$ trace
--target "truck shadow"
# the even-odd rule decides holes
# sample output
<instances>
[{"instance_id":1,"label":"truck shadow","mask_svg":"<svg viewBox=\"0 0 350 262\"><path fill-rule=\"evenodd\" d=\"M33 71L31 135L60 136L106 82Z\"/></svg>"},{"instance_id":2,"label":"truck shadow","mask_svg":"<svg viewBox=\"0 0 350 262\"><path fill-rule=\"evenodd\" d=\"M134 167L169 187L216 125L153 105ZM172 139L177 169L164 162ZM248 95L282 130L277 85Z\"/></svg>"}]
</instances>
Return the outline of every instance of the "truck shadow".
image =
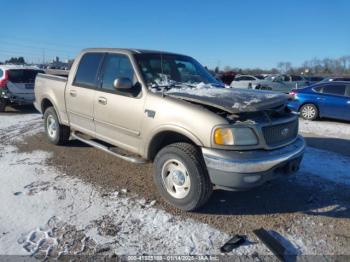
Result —
<instances>
[{"instance_id":1,"label":"truck shadow","mask_svg":"<svg viewBox=\"0 0 350 262\"><path fill-rule=\"evenodd\" d=\"M6 111L1 113L1 115L12 114L28 114L39 113L35 108L33 105L11 105L6 107Z\"/></svg>"},{"instance_id":2,"label":"truck shadow","mask_svg":"<svg viewBox=\"0 0 350 262\"><path fill-rule=\"evenodd\" d=\"M233 192L218 190L214 192L210 201L198 212L203 213L221 215L258 215L283 213L302 212L309 215L345 218L350 218L350 186L338 184L320 177L309 177L310 181L306 183L298 181L298 176L304 175L299 172L296 176L287 180L281 179L270 182L258 188L247 191L237 192Z\"/></svg>"},{"instance_id":3,"label":"truck shadow","mask_svg":"<svg viewBox=\"0 0 350 262\"><path fill-rule=\"evenodd\" d=\"M350 156L350 140L348 140L337 138L331 138L317 137L307 136L309 137L304 136L307 145L312 147L325 150L330 151L344 155L349 156Z\"/></svg>"}]
</instances>

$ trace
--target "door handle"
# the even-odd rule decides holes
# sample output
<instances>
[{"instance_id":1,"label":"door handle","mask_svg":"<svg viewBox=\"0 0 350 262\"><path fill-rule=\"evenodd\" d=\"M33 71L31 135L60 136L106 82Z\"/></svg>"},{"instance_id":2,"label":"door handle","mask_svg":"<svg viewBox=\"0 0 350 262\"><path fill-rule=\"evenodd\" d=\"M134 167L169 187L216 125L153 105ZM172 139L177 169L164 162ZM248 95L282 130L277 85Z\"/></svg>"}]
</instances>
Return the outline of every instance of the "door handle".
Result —
<instances>
[{"instance_id":1,"label":"door handle","mask_svg":"<svg viewBox=\"0 0 350 262\"><path fill-rule=\"evenodd\" d=\"M70 92L69 92L72 97L76 97L77 96L77 92L74 90L70 90Z\"/></svg>"},{"instance_id":2,"label":"door handle","mask_svg":"<svg viewBox=\"0 0 350 262\"><path fill-rule=\"evenodd\" d=\"M98 100L99 103L103 105L106 105L107 103L107 99L104 97L99 97Z\"/></svg>"},{"instance_id":3,"label":"door handle","mask_svg":"<svg viewBox=\"0 0 350 262\"><path fill-rule=\"evenodd\" d=\"M348 103L346 104L350 104L350 100L346 102Z\"/></svg>"}]
</instances>

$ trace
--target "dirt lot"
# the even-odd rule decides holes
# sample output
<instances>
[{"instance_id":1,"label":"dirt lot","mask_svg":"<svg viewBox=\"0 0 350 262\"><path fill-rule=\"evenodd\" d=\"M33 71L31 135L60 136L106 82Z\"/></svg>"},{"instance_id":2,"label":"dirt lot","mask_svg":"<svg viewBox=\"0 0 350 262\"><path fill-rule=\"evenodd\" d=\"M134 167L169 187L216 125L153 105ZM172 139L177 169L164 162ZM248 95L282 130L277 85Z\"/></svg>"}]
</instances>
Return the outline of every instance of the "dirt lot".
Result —
<instances>
[{"instance_id":1,"label":"dirt lot","mask_svg":"<svg viewBox=\"0 0 350 262\"><path fill-rule=\"evenodd\" d=\"M20 153L31 153L39 150L52 153L48 159L46 165L54 167L67 176L81 179L96 188L101 192L112 192L127 189L128 195L131 199L145 198L147 203L156 200L155 207L182 219L191 218L197 221L208 224L219 230L231 234L245 234L252 243L258 239L252 234L252 230L262 227L278 234L282 239L284 234L293 235L295 239L288 239L295 243L302 243L308 247L307 253L324 255L331 254L350 254L349 248L350 244L350 184L327 179L321 176L317 176L317 172L329 173L336 172L330 165L328 171L317 169L307 165L295 176L280 179L253 190L242 192L215 191L208 204L198 211L193 213L179 211L170 206L161 199L153 185L152 176L152 165L148 164L139 166L123 161L76 141L72 141L66 146L55 146L48 143L44 134L40 132L28 137L16 144ZM318 151L312 148L308 148L306 160L320 153L321 159L316 159L315 163L338 158L342 155L347 156L347 149L338 149L341 142L330 139L322 141L319 136L308 134L308 141L315 147L324 148L324 141L329 141L328 150L335 151L336 155L327 155L326 151ZM348 158L340 159L342 165L349 165ZM2 139L6 139L6 135Z\"/></svg>"},{"instance_id":2,"label":"dirt lot","mask_svg":"<svg viewBox=\"0 0 350 262\"><path fill-rule=\"evenodd\" d=\"M215 191L209 203L198 212L188 213L180 211L171 207L160 198L153 184L152 177L152 164L138 166L115 158L107 154L85 145L77 141L73 141L67 146L61 147L52 145L46 142L45 134L41 133L26 139L24 143L18 144L20 151L27 152L38 150L53 152L53 157L49 159L49 164L58 167L62 172L79 178L94 185L99 186L104 190L111 191L127 188L130 193L147 199L157 201L157 207L185 218L189 217L211 225L219 229L232 234L238 233L248 235L253 239L252 230L261 227L279 232L306 233L312 241L321 241L317 245L326 245L332 248L333 253L344 253L350 244L350 225L349 221L350 213L349 209L350 197L349 186L332 183L321 178L317 178L309 183L299 183L295 180L304 178L292 177L275 181L255 190L243 192L235 192Z\"/></svg>"}]
</instances>

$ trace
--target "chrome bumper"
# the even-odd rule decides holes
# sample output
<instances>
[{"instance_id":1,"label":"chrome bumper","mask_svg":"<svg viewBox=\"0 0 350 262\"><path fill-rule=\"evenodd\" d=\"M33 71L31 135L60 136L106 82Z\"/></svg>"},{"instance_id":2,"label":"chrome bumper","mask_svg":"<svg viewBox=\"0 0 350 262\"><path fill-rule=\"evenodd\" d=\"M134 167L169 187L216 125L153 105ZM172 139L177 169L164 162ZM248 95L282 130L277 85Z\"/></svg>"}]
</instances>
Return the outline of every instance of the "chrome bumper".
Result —
<instances>
[{"instance_id":1,"label":"chrome bumper","mask_svg":"<svg viewBox=\"0 0 350 262\"><path fill-rule=\"evenodd\" d=\"M269 151L265 150L243 151L231 151L202 148L203 157L208 168L227 172L240 173L254 173L267 171L277 165L288 160L302 155L305 149L305 140L299 135L295 142L282 148Z\"/></svg>"}]
</instances>

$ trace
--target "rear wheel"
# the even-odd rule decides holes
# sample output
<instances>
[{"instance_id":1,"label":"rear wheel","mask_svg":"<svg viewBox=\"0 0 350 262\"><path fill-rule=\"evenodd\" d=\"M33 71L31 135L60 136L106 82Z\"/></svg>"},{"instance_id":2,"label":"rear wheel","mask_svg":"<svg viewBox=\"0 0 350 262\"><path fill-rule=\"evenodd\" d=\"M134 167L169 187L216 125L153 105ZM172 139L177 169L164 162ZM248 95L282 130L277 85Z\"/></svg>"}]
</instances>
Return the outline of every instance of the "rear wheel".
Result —
<instances>
[{"instance_id":1,"label":"rear wheel","mask_svg":"<svg viewBox=\"0 0 350 262\"><path fill-rule=\"evenodd\" d=\"M55 110L53 107L50 107L45 110L44 115L44 125L46 134L48 139L50 143L57 145L62 145L67 143L69 139L70 133L70 129L68 126L62 125L60 124Z\"/></svg>"},{"instance_id":2,"label":"rear wheel","mask_svg":"<svg viewBox=\"0 0 350 262\"><path fill-rule=\"evenodd\" d=\"M300 109L300 114L303 119L308 120L315 120L318 116L319 113L317 107L313 104L304 104Z\"/></svg>"},{"instance_id":3,"label":"rear wheel","mask_svg":"<svg viewBox=\"0 0 350 262\"><path fill-rule=\"evenodd\" d=\"M204 161L198 148L191 144L185 143L174 143L162 149L157 155L154 162L155 165L154 178L155 183L160 193L168 203L182 210L191 211L197 209L207 202L207 201L211 195L213 186L210 181Z\"/></svg>"}]
</instances>

